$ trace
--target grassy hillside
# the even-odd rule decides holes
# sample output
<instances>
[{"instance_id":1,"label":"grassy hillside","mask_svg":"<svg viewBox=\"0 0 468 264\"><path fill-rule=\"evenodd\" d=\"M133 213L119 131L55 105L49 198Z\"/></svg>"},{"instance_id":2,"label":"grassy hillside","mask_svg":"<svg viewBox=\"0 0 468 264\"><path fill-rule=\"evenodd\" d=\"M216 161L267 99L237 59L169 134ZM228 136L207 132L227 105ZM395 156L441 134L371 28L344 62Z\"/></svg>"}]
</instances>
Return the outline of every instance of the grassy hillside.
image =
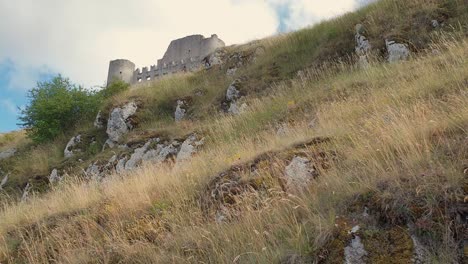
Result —
<instances>
[{"instance_id":1,"label":"grassy hillside","mask_svg":"<svg viewBox=\"0 0 468 264\"><path fill-rule=\"evenodd\" d=\"M100 148L106 139L104 130L94 129L90 123L76 128L72 135L64 135L51 144L37 146L22 139L5 141L0 138L0 148L14 146L21 142L18 155L2 163L2 169L12 173L11 180L5 188L0 218L0 262L13 263L344 263L346 249L355 235L359 236L366 251L365 263L411 263L419 251L427 263L458 263L466 256L466 193L468 189L468 41L467 37L468 5L463 0L415 1L384 0L351 14L299 31L225 49L224 64L197 73L178 75L127 91L112 98L101 110L106 117L112 108L135 99L143 106L137 114L137 126L120 143L139 142L159 134L172 140L196 132L207 139L203 149L189 161L179 164L145 165L124 175L109 176L105 182L86 181L79 173L95 160L107 160L116 150L108 149L103 152L87 149L70 160L63 159L63 148L70 137L79 133L96 139ZM314 164L315 178L305 189L291 190L284 182L285 169L296 156L308 158ZM373 47L370 67L363 69L357 66L354 54L354 26L357 22L363 24ZM241 115L229 115L222 112L227 87L235 79L242 80L240 100L249 106ZM385 39L395 39L408 44L412 51L411 60L393 64L385 63ZM60 185L49 185L46 179L52 168L70 168L71 174ZM189 100L188 120L176 123L173 118L176 101L182 98ZM33 182L37 194L27 201L19 203L17 197L27 182ZM233 76L226 75L226 71L234 66L238 68ZM431 27L433 18L442 25L438 28ZM356 234L348 234L355 225L360 227Z\"/></svg>"}]
</instances>

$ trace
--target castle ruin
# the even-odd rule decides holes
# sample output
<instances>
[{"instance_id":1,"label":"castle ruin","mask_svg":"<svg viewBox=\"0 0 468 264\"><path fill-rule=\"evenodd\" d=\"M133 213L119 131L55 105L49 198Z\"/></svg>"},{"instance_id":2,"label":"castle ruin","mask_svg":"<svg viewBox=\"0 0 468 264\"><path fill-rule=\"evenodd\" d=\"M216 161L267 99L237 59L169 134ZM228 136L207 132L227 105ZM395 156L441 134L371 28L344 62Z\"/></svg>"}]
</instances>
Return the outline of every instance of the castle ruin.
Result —
<instances>
[{"instance_id":1,"label":"castle ruin","mask_svg":"<svg viewBox=\"0 0 468 264\"><path fill-rule=\"evenodd\" d=\"M166 75L181 72L197 70L204 66L203 60L218 49L226 44L214 34L209 38L205 38L201 35L194 35L175 40L171 42L163 57L157 61L157 64L149 67L144 67L141 69L135 69L135 64L129 60L123 59L119 59L110 61L107 81L108 85L114 80L118 79L130 84L134 84L148 81L160 78Z\"/></svg>"}]
</instances>

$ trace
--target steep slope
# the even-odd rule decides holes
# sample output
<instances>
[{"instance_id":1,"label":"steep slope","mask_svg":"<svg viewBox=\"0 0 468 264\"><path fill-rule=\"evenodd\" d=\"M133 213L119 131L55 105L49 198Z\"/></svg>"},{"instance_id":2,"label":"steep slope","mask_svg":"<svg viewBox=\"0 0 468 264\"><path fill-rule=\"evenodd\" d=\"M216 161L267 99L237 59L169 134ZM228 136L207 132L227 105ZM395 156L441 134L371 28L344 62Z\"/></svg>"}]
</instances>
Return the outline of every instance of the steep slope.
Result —
<instances>
[{"instance_id":1,"label":"steep slope","mask_svg":"<svg viewBox=\"0 0 468 264\"><path fill-rule=\"evenodd\" d=\"M468 11L464 1L388 1L379 2L355 13L286 35L228 48L215 54L216 60L223 62L198 73L167 78L150 85L138 87L115 97L102 109L103 127L85 126L51 145L19 148L19 154L7 160L4 167L12 172L11 180L4 187L19 194L28 186L30 195L24 202L16 202L16 197L8 198L0 214L0 262L123 263L305 263L314 262L389 263L428 262L455 263L462 260L466 211L468 102L468 49L466 21ZM114 126L126 132L117 137L110 136L108 118L113 113L121 113L123 121ZM45 153L52 156L40 165L24 165L24 160ZM60 182L51 184L48 177L53 168L65 176ZM69 141L76 142L72 156L65 159L63 150ZM406 48L408 53L393 53L390 40ZM118 162L125 159L124 169L131 159L135 165L129 170L117 171ZM155 155L148 162L136 161L136 153ZM109 136L117 146L101 150ZM392 54L408 61L387 63ZM182 161L178 157L183 149L191 151ZM173 121L177 111L183 116L179 122ZM161 160L157 159L165 148L168 154ZM369 44L370 49L359 47L363 43Z\"/></svg>"}]
</instances>

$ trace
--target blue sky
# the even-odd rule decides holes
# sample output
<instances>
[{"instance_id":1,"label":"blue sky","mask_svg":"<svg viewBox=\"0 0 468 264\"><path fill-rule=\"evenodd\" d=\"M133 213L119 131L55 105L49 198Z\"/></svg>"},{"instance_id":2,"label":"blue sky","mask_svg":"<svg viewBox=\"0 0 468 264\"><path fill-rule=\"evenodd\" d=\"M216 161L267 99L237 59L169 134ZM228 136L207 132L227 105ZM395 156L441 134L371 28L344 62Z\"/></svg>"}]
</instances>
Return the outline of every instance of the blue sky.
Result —
<instances>
[{"instance_id":1,"label":"blue sky","mask_svg":"<svg viewBox=\"0 0 468 264\"><path fill-rule=\"evenodd\" d=\"M45 81L59 73L71 79L74 83L88 87L103 86L106 78L108 63L111 59L122 58L131 59L139 68L155 64L157 59L161 57L171 40L191 34L201 34L208 36L215 33L229 45L248 41L269 36L279 32L294 30L353 10L368 0L336 0L332 1L314 0L174 0L137 0L133 1L119 0L69 0L65 1L47 0L26 0L6 1L0 0L0 133L18 129L18 108L27 104L27 92L39 81Z\"/></svg>"}]
</instances>

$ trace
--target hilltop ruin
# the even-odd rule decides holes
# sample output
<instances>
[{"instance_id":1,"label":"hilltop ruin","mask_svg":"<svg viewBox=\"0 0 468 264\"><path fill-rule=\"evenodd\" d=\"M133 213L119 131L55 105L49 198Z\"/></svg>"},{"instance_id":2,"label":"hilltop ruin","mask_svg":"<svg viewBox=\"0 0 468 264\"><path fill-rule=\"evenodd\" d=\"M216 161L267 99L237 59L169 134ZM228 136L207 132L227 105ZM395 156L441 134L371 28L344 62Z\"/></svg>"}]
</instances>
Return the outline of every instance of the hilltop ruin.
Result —
<instances>
[{"instance_id":1,"label":"hilltop ruin","mask_svg":"<svg viewBox=\"0 0 468 264\"><path fill-rule=\"evenodd\" d=\"M188 71L194 71L201 68L205 65L204 60L217 49L225 46L225 44L215 33L210 37L205 39L203 35L193 35L174 40L170 44L162 59L157 60L157 64L149 67L144 67L141 69L135 69L135 64L129 60L123 59L118 59L110 61L107 81L108 85L114 80L118 79L130 84L134 84L149 81L160 78L165 75Z\"/></svg>"}]
</instances>

